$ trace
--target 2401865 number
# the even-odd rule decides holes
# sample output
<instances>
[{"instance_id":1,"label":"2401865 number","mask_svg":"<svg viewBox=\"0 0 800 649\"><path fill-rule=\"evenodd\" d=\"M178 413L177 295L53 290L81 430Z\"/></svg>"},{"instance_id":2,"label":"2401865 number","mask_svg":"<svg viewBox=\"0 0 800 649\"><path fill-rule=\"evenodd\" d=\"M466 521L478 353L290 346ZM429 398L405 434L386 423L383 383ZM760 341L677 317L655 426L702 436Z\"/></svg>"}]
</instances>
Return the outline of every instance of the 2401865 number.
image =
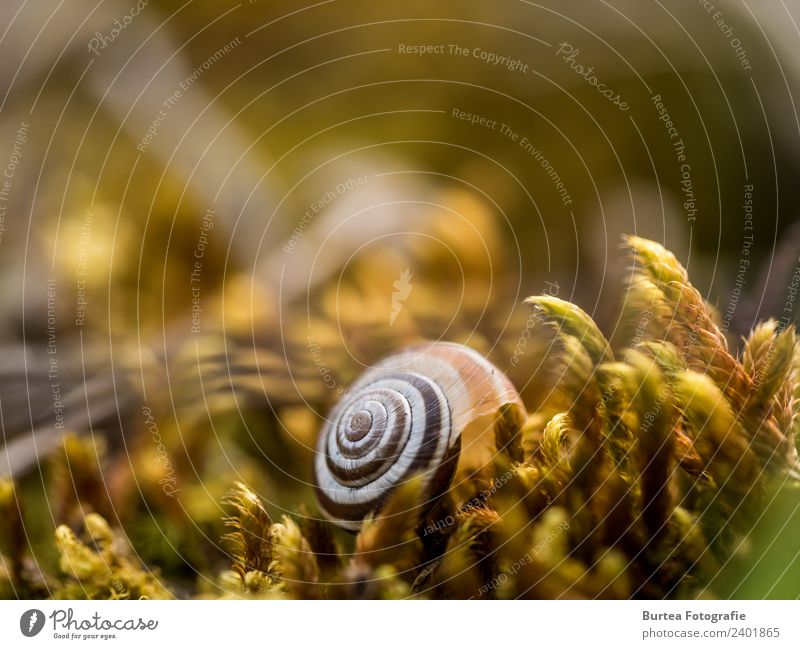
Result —
<instances>
[{"instance_id":1,"label":"2401865 number","mask_svg":"<svg viewBox=\"0 0 800 649\"><path fill-rule=\"evenodd\" d=\"M741 637L750 638L754 638L758 637L763 638L778 638L780 635L780 629L777 627L742 627L736 628L734 627L730 629L729 637L734 638Z\"/></svg>"}]
</instances>

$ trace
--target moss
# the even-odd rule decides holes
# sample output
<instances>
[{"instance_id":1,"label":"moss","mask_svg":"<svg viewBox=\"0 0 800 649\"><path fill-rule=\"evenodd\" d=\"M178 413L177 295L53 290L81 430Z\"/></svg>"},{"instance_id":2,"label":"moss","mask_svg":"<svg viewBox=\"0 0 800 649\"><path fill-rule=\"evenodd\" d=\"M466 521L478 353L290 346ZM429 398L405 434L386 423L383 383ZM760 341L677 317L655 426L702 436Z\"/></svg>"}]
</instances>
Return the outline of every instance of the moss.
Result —
<instances>
[{"instance_id":1,"label":"moss","mask_svg":"<svg viewBox=\"0 0 800 649\"><path fill-rule=\"evenodd\" d=\"M84 535L81 539L69 528L63 525L58 527L55 535L60 557L60 568L65 577L61 585L53 594L53 599L161 599L172 598L171 594L158 578L158 573L139 564L121 533L112 530L106 521L97 514L88 514L84 522Z\"/></svg>"},{"instance_id":2,"label":"moss","mask_svg":"<svg viewBox=\"0 0 800 649\"><path fill-rule=\"evenodd\" d=\"M537 359L525 358L516 371L543 369L550 382L546 395L529 415L504 407L494 420L497 452L489 472L467 478L434 503L422 503L419 479L397 488L377 516L369 517L357 537L347 536L318 517L307 485L263 476L272 456L260 464L242 446L208 458L212 437L175 460L180 499L147 487L147 508L113 508L115 493L103 447L70 437L47 480L57 496L59 522L52 547L59 568L36 569L25 534L25 514L11 482L0 483L0 514L8 523L0 538L0 595L69 598L212 597L304 598L592 598L597 597L798 596L795 541L779 532L798 509L797 431L800 427L800 358L795 332L769 321L755 328L738 354L730 350L713 314L674 256L655 243L631 237L625 240L633 265L613 347L587 312L549 294L526 300L536 310L536 333L550 353ZM265 444L284 461L307 466L318 420L310 407L294 405L278 414L302 443ZM192 582L181 568L186 556L196 556L201 575ZM296 514L287 514L280 499L288 494ZM237 466L250 484L235 479L230 464ZM200 471L194 482L181 467ZM770 584L757 577L760 573L776 576ZM277 423L268 433L282 435Z\"/></svg>"}]
</instances>

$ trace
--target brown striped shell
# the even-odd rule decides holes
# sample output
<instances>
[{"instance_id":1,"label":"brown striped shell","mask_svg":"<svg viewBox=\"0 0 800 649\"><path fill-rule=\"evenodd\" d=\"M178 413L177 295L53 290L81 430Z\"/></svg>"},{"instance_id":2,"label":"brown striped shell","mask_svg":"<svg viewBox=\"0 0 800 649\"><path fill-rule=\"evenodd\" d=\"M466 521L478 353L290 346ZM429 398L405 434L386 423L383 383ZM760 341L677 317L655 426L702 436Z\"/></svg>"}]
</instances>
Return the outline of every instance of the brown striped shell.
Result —
<instances>
[{"instance_id":1,"label":"brown striped shell","mask_svg":"<svg viewBox=\"0 0 800 649\"><path fill-rule=\"evenodd\" d=\"M323 513L339 526L357 532L365 515L378 511L385 500L398 485L416 475L422 475L428 500L432 500L446 490L452 480L462 445L469 446L480 442L462 440L462 434L472 421L494 413L504 404L513 403L523 407L519 394L504 374L481 355L468 347L454 343L436 342L410 347L383 360L362 375L333 409L320 435L314 469L316 493Z\"/></svg>"}]
</instances>

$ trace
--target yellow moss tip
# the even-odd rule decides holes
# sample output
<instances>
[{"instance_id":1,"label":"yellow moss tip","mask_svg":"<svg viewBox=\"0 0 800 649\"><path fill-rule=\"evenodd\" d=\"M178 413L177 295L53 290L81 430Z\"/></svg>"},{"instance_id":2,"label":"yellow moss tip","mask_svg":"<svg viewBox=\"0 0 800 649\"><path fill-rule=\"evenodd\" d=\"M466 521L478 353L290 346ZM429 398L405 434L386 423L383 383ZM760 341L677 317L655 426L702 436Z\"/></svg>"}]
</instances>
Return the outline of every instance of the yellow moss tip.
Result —
<instances>
[{"instance_id":1,"label":"yellow moss tip","mask_svg":"<svg viewBox=\"0 0 800 649\"><path fill-rule=\"evenodd\" d=\"M688 283L688 277L686 271L674 255L660 244L654 241L634 236L626 235L623 239L623 245L630 251L634 258L634 262L640 266L640 270L644 272L658 285L667 284L671 282Z\"/></svg>"},{"instance_id":2,"label":"yellow moss tip","mask_svg":"<svg viewBox=\"0 0 800 649\"><path fill-rule=\"evenodd\" d=\"M233 488L223 500L223 504L233 508L233 514L225 518L223 523L233 531L223 536L223 540L230 542L232 546L232 568L243 579L246 573L253 570L267 572L272 561L271 520L263 503L256 493L244 484L237 481Z\"/></svg>"},{"instance_id":3,"label":"yellow moss tip","mask_svg":"<svg viewBox=\"0 0 800 649\"><path fill-rule=\"evenodd\" d=\"M590 316L577 306L569 302L550 295L529 296L524 302L541 312L547 321L557 327L559 334L571 335L576 338L587 351L595 364L613 360L613 356L608 342Z\"/></svg>"}]
</instances>

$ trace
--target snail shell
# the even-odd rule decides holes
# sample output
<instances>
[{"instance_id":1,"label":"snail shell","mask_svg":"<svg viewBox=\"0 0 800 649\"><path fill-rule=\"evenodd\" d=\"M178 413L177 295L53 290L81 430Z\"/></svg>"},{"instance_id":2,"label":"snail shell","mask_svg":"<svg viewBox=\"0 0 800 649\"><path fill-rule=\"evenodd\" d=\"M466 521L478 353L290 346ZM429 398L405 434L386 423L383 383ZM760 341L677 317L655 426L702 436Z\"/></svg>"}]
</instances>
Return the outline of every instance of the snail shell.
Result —
<instances>
[{"instance_id":1,"label":"snail shell","mask_svg":"<svg viewBox=\"0 0 800 649\"><path fill-rule=\"evenodd\" d=\"M480 440L462 440L462 434L469 424L509 403L523 407L518 393L504 374L476 351L460 344L437 342L414 346L386 358L362 375L334 408L321 432L315 460L315 489L323 513L339 526L357 532L366 515L379 509L395 487L418 474L422 475L428 500L433 500L447 489L453 477L461 448L480 444Z\"/></svg>"}]
</instances>

